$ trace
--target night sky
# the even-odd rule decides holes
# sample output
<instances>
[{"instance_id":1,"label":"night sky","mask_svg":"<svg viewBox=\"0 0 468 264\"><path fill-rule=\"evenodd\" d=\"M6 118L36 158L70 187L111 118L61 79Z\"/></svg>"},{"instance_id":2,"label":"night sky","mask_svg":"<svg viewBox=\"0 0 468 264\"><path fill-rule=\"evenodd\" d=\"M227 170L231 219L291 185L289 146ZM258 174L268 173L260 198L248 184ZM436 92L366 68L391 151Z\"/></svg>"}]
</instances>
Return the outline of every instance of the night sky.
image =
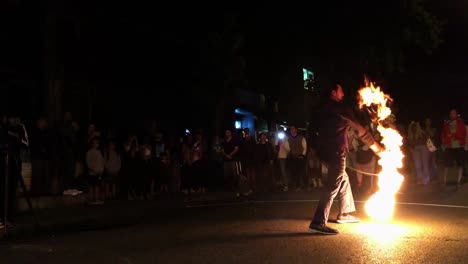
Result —
<instances>
[{"instance_id":1,"label":"night sky","mask_svg":"<svg viewBox=\"0 0 468 264\"><path fill-rule=\"evenodd\" d=\"M467 88L468 80L468 48L468 18L466 14L468 10L468 3L465 1L450 1L446 2L438 1L431 1L428 6L433 13L445 21L444 29L441 37L444 43L429 56L416 56L410 61L406 75L401 82L407 87L415 87L409 90L403 89L396 92L397 100L401 101L400 105L409 106L412 110L415 99L422 103L421 106L424 111L430 112L438 118L447 117L448 109L454 107L459 108L465 118L468 114L467 101L468 103L468 92ZM411 115L418 117L418 114Z\"/></svg>"},{"instance_id":2,"label":"night sky","mask_svg":"<svg viewBox=\"0 0 468 264\"><path fill-rule=\"evenodd\" d=\"M383 8L372 1L356 3L333 1L325 3L266 3L197 4L174 3L171 7L140 2L135 3L91 4L84 1L67 1L56 5L59 15L56 32L56 54L63 65L68 101L64 99L66 105L75 106L83 102L78 97L93 94L98 102L95 112L101 118L117 112L115 116L156 116L160 119L177 119L175 108L199 117L212 110L212 102L217 92L212 90L223 81L223 75L233 59L224 57L236 42L240 48L236 51L245 61L244 73L248 81L246 88L275 95L283 88L280 77L294 65L309 65L320 76L327 61L340 61L339 76L346 72L348 77L358 80L371 73L352 68L355 62L351 54L365 45L381 45L382 41L393 33L384 30L401 21L394 1L388 1ZM383 87L395 100L403 120L432 116L437 119L445 117L450 107L456 106L466 113L468 70L468 4L460 0L447 2L432 0L427 2L427 9L445 22L441 36L442 44L429 55L415 48L405 49L404 72L384 76ZM25 115L33 116L43 109L45 95L44 78L44 24L47 7L40 1L17 1L3 2L0 17L0 69L2 89L6 95L2 100L4 106L19 108ZM84 87L91 87L90 92L83 92Z\"/></svg>"}]
</instances>

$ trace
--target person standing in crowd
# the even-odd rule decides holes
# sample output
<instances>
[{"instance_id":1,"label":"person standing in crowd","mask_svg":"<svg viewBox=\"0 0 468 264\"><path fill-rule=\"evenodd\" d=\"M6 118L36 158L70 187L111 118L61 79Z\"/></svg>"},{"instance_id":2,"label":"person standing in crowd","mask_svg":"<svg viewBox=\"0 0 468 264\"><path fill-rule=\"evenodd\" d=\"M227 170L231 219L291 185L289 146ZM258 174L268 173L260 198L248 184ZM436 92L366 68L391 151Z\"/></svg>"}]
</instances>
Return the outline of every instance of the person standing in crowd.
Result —
<instances>
[{"instance_id":1,"label":"person standing in crowd","mask_svg":"<svg viewBox=\"0 0 468 264\"><path fill-rule=\"evenodd\" d=\"M444 123L442 128L441 139L445 149L444 154L445 166L444 170L443 183L446 184L447 180L448 168L452 166L456 166L457 170L457 188L461 185L462 176L463 176L464 153L464 149L467 131L464 123L462 119L460 118L456 109L452 109L449 113L449 120Z\"/></svg>"},{"instance_id":2,"label":"person standing in crowd","mask_svg":"<svg viewBox=\"0 0 468 264\"><path fill-rule=\"evenodd\" d=\"M254 158L256 166L257 174L258 177L257 188L260 192L266 192L272 190L274 184L273 169L272 171L273 165L274 151L272 145L268 143L267 139L267 135L261 132L259 142L255 145L254 154Z\"/></svg>"},{"instance_id":3,"label":"person standing in crowd","mask_svg":"<svg viewBox=\"0 0 468 264\"><path fill-rule=\"evenodd\" d=\"M31 135L31 148L30 146L32 165L32 194L36 196L42 195L51 194L51 190L50 186L52 181L52 163L54 152L54 138L49 129L48 124L45 118L41 117L36 121L36 126Z\"/></svg>"},{"instance_id":4,"label":"person standing in crowd","mask_svg":"<svg viewBox=\"0 0 468 264\"><path fill-rule=\"evenodd\" d=\"M347 158L347 164L346 164L348 168L357 168L357 153L359 145L359 142L355 132L351 127L349 127L347 132L348 142L348 146L349 152ZM352 169L348 169L347 172L351 179L352 178L358 177L356 171ZM358 181L360 180L356 179L358 183Z\"/></svg>"},{"instance_id":5,"label":"person standing in crowd","mask_svg":"<svg viewBox=\"0 0 468 264\"><path fill-rule=\"evenodd\" d=\"M276 150L279 169L280 175L280 182L284 192L287 192L289 189L289 180L287 168L287 159L289 151L289 148L286 148L287 142L287 138L283 138L285 137L285 135L283 131L281 131L276 138L276 145L275 143Z\"/></svg>"},{"instance_id":6,"label":"person standing in crowd","mask_svg":"<svg viewBox=\"0 0 468 264\"><path fill-rule=\"evenodd\" d=\"M6 227L13 227L13 222L16 216L16 208L17 196L16 194L18 181L20 181L22 176L22 167L21 150L29 147L29 140L27 131L17 114L13 114L8 118L8 122L3 124L1 128L0 142L2 153L0 163L0 197L2 197L0 201L0 228ZM5 187L5 179L8 175L8 185ZM6 191L8 195L4 195ZM4 200L5 197L7 201Z\"/></svg>"},{"instance_id":7,"label":"person standing in crowd","mask_svg":"<svg viewBox=\"0 0 468 264\"><path fill-rule=\"evenodd\" d=\"M255 137L251 135L249 128L244 128L243 133L243 137L239 145L239 154L243 170L246 176L249 183L250 190L254 192L256 191L257 184L254 154L256 146L256 141Z\"/></svg>"},{"instance_id":8,"label":"person standing in crowd","mask_svg":"<svg viewBox=\"0 0 468 264\"><path fill-rule=\"evenodd\" d=\"M122 164L120 172L119 187L119 195L120 199L125 200L136 197L135 196L136 180L135 173L138 169L138 159L137 155L140 147L137 136L133 133L129 133L126 140L123 144L123 150L121 158L122 160Z\"/></svg>"},{"instance_id":9,"label":"person standing in crowd","mask_svg":"<svg viewBox=\"0 0 468 264\"><path fill-rule=\"evenodd\" d=\"M417 184L420 185L428 185L430 181L430 172L429 168L430 152L426 144L428 136L421 127L419 122L413 121L409 124L408 135L408 143L412 148L414 166L416 174Z\"/></svg>"},{"instance_id":10,"label":"person standing in crowd","mask_svg":"<svg viewBox=\"0 0 468 264\"><path fill-rule=\"evenodd\" d=\"M170 158L170 154L166 151L160 155L161 159L160 160L160 173L159 180L160 188L159 192L162 194L168 194L169 192L169 183L171 179L172 171L172 162Z\"/></svg>"},{"instance_id":11,"label":"person standing in crowd","mask_svg":"<svg viewBox=\"0 0 468 264\"><path fill-rule=\"evenodd\" d=\"M212 189L217 190L223 187L223 160L224 156L223 156L221 139L220 137L216 135L213 139L213 141L211 149L212 166L214 170L214 177L212 183Z\"/></svg>"},{"instance_id":12,"label":"person standing in crowd","mask_svg":"<svg viewBox=\"0 0 468 264\"><path fill-rule=\"evenodd\" d=\"M63 195L73 194L77 191L76 186L75 177L75 162L79 153L76 152L80 143L78 137L73 128L72 124L73 120L71 112L65 112L64 117L63 123L60 128L59 132L60 138L60 154L58 163L61 167L60 174L62 178L63 186ZM87 141L85 146L88 146L89 141Z\"/></svg>"},{"instance_id":13,"label":"person standing in crowd","mask_svg":"<svg viewBox=\"0 0 468 264\"><path fill-rule=\"evenodd\" d=\"M105 197L113 199L117 197L118 188L119 184L119 174L121 167L121 159L120 155L117 150L116 145L114 141L110 141L108 144L107 149L104 153L105 166L104 181L105 193Z\"/></svg>"},{"instance_id":14,"label":"person standing in crowd","mask_svg":"<svg viewBox=\"0 0 468 264\"><path fill-rule=\"evenodd\" d=\"M104 171L105 166L105 162L100 147L100 142L98 138L91 139L91 147L88 151L86 155L86 162L88 169L88 181L90 192L90 198L91 204L103 204L102 180L102 176Z\"/></svg>"},{"instance_id":15,"label":"person standing in crowd","mask_svg":"<svg viewBox=\"0 0 468 264\"><path fill-rule=\"evenodd\" d=\"M201 133L198 133L194 135L195 141L191 148L191 153L192 175L193 179L192 184L195 192L200 193L205 193L207 184L208 183L207 178L207 174L205 171L205 151L203 141L203 137Z\"/></svg>"},{"instance_id":16,"label":"person standing in crowd","mask_svg":"<svg viewBox=\"0 0 468 264\"><path fill-rule=\"evenodd\" d=\"M305 180L306 173L306 160L307 144L306 140L302 135L298 134L298 128L294 125L290 125L290 135L287 139L287 143L285 147L288 151L288 166L290 170L291 179L295 186L296 191L301 191L302 187L306 187L309 181Z\"/></svg>"},{"instance_id":17,"label":"person standing in crowd","mask_svg":"<svg viewBox=\"0 0 468 264\"><path fill-rule=\"evenodd\" d=\"M322 188L323 186L322 177L321 166L321 162L318 157L315 148L314 148L309 145L308 151L307 154L307 170L308 178L311 179L313 188Z\"/></svg>"},{"instance_id":18,"label":"person standing in crowd","mask_svg":"<svg viewBox=\"0 0 468 264\"><path fill-rule=\"evenodd\" d=\"M338 230L327 226L330 210L334 199L338 194L340 203L340 212L337 218L337 223L352 223L359 222L359 218L355 217L351 213L355 211L354 201L349 178L345 170L347 153L348 153L347 130L350 125L355 130L360 140L371 148L375 152L379 153L383 149L374 139L370 133L354 120L351 114L346 111L342 103L344 95L341 85L335 84L329 86L329 99L326 104L319 113L318 124L318 152L319 158L328 166L328 176L326 184L312 220L309 226L309 232L313 233L328 234L339 234Z\"/></svg>"},{"instance_id":19,"label":"person standing in crowd","mask_svg":"<svg viewBox=\"0 0 468 264\"><path fill-rule=\"evenodd\" d=\"M224 141L222 144L222 149L224 160L224 174L225 182L229 184L228 188L238 190L238 169L236 168L237 164L236 165L237 159L237 154L239 150L239 146L237 142L233 137L231 129L225 129L225 136Z\"/></svg>"},{"instance_id":20,"label":"person standing in crowd","mask_svg":"<svg viewBox=\"0 0 468 264\"><path fill-rule=\"evenodd\" d=\"M157 175L155 171L155 162L153 158L153 149L150 143L149 137L144 137L140 149L139 158L137 161L138 167L136 181L136 199L143 200L149 200L152 196L156 194L156 190L159 190L158 185L157 179Z\"/></svg>"},{"instance_id":21,"label":"person standing in crowd","mask_svg":"<svg viewBox=\"0 0 468 264\"><path fill-rule=\"evenodd\" d=\"M430 118L425 118L424 128L423 129L426 134L428 137L432 142L434 146L439 146L439 141L437 135L437 129L433 126L432 121ZM436 149L435 151L431 151L429 155L429 160L430 178L433 180L439 177L438 168L437 156L438 150Z\"/></svg>"},{"instance_id":22,"label":"person standing in crowd","mask_svg":"<svg viewBox=\"0 0 468 264\"><path fill-rule=\"evenodd\" d=\"M364 189L364 174L367 178L374 175L376 170L376 156L371 149L367 145L360 142L357 148L356 155L356 184L358 193L362 194L367 192L367 189ZM370 125L365 126L366 131L370 132Z\"/></svg>"}]
</instances>

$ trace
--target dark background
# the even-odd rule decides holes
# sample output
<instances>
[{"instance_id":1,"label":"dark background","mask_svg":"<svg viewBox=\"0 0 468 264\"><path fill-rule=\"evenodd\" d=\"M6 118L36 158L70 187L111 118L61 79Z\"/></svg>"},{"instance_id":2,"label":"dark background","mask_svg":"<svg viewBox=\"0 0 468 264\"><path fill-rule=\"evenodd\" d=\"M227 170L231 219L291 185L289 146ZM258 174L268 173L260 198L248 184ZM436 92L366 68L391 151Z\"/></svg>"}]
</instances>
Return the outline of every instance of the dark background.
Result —
<instances>
[{"instance_id":1,"label":"dark background","mask_svg":"<svg viewBox=\"0 0 468 264\"><path fill-rule=\"evenodd\" d=\"M4 111L16 111L29 118L50 114L53 102L60 102L62 111L76 109L74 114L84 120L98 120L105 123L118 123L124 120L139 120L151 118L171 123L182 122L196 122L210 118L209 113L216 109L216 103L230 87L239 87L261 92L273 98L288 95L283 89L303 89L292 85L282 76L295 67L306 66L314 71L319 79L336 79L345 84L348 98L352 98L366 74L395 99L395 107L400 121L429 116L439 120L445 117L451 107L458 107L462 113L466 112L466 103L468 24L466 15L468 4L464 1L372 1L343 1L277 2L208 4L179 2L170 4L139 1L111 3L97 3L89 1L33 1L11 0L0 4L0 84L2 89L1 102ZM50 80L62 80L61 93L51 93Z\"/></svg>"}]
</instances>

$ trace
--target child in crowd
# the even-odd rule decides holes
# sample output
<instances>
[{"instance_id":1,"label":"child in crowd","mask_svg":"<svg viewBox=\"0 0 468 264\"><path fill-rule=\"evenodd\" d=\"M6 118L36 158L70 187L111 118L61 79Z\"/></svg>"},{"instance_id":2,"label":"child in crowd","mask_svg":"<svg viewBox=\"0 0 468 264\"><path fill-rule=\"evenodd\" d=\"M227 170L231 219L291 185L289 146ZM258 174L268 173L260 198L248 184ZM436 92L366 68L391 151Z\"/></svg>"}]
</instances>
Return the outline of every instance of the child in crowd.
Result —
<instances>
[{"instance_id":1,"label":"child in crowd","mask_svg":"<svg viewBox=\"0 0 468 264\"><path fill-rule=\"evenodd\" d=\"M104 171L105 164L103 156L100 149L100 142L98 138L91 139L91 148L87 151L86 158L86 162L88 169L88 181L90 193L90 198L91 204L103 204L102 189L102 175Z\"/></svg>"}]
</instances>

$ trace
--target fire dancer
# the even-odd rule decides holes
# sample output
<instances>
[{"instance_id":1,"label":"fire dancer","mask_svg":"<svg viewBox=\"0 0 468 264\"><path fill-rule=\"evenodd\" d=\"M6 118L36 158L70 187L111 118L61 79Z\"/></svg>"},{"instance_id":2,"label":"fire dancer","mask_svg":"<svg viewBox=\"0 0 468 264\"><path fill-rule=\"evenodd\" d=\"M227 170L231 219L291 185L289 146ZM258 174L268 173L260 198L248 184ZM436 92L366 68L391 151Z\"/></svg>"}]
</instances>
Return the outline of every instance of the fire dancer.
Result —
<instances>
[{"instance_id":1,"label":"fire dancer","mask_svg":"<svg viewBox=\"0 0 468 264\"><path fill-rule=\"evenodd\" d=\"M355 208L353 196L351 189L349 178L345 170L346 163L346 159L348 152L347 131L348 127L353 128L357 133L358 138L365 144L369 146L376 154L383 150L380 144L375 141L372 135L353 118L352 114L344 109L342 102L344 95L341 85L336 84L329 87L329 100L319 114L318 127L318 154L323 163L328 167L328 175L327 182L313 218L309 227L309 232L313 233L330 234L338 234L337 230L328 226L327 223L330 211L334 199L338 194L340 205L340 212L337 217L337 223L354 223L359 222L359 218L355 217L351 213L355 212Z\"/></svg>"}]
</instances>

